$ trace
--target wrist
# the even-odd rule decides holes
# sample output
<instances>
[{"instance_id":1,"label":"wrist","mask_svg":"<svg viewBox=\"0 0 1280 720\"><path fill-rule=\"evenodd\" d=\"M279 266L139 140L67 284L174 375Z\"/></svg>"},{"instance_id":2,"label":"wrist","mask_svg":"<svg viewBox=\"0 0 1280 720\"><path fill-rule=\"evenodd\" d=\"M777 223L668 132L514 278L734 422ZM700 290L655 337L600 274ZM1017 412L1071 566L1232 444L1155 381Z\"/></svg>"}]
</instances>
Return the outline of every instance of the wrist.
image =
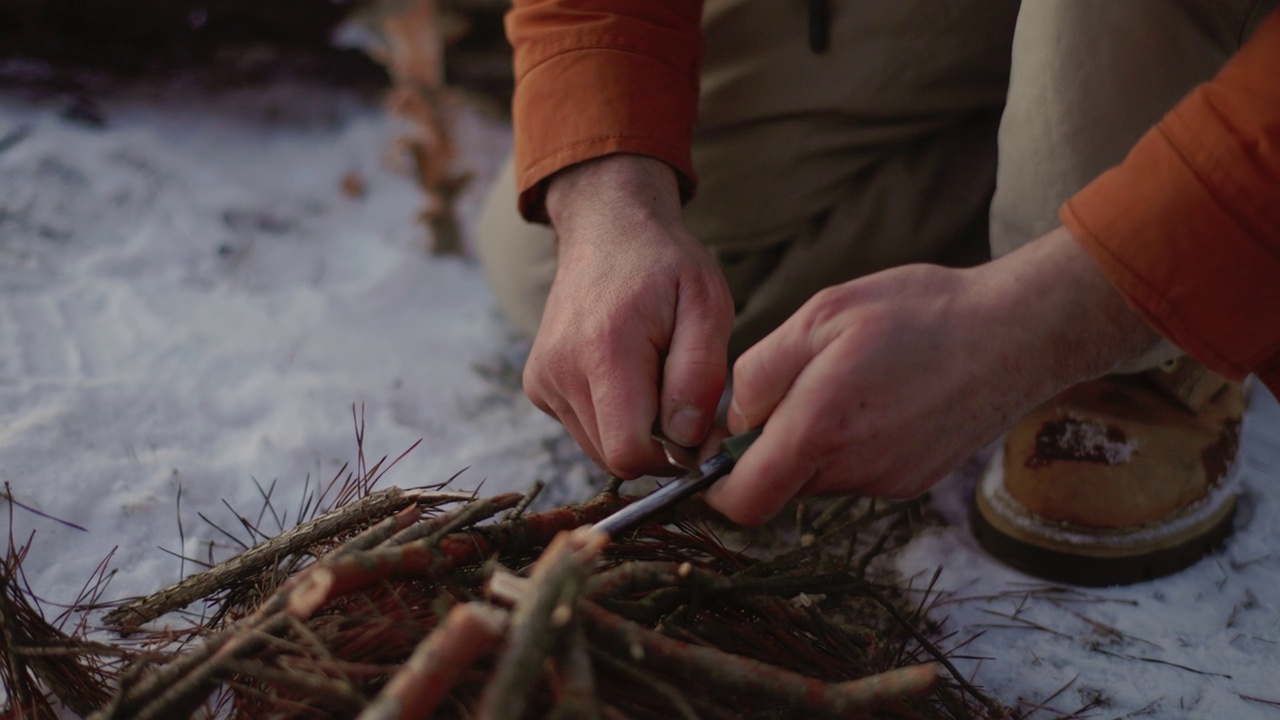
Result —
<instances>
[{"instance_id":1,"label":"wrist","mask_svg":"<svg viewBox=\"0 0 1280 720\"><path fill-rule=\"evenodd\" d=\"M548 216L562 242L585 236L594 237L602 234L591 230L604 230L606 224L614 228L642 227L646 225L661 225L682 224L681 204L675 171L664 162L647 156L627 154L615 154L593 159L566 168L549 178L546 199ZM605 232L604 237L617 236L617 232Z\"/></svg>"},{"instance_id":2,"label":"wrist","mask_svg":"<svg viewBox=\"0 0 1280 720\"><path fill-rule=\"evenodd\" d=\"M1080 244L1061 226L1025 246L976 270L984 275L980 282L992 289L997 320L1016 330L1024 340L1019 352L1035 360L1024 365L1043 366L1041 394L1048 396L1071 384L1100 376L1151 348L1161 339L1129 306Z\"/></svg>"}]
</instances>

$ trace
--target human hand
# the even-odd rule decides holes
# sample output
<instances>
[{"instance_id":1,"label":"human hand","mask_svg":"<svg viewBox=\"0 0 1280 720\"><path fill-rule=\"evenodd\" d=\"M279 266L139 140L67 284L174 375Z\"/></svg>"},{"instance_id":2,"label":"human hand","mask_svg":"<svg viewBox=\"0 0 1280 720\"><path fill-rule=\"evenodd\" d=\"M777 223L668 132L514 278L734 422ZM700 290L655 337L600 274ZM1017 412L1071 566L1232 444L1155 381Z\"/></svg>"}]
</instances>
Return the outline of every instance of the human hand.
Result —
<instances>
[{"instance_id":1,"label":"human hand","mask_svg":"<svg viewBox=\"0 0 1280 720\"><path fill-rule=\"evenodd\" d=\"M683 445L696 447L710 430L727 372L727 343L733 316L732 300L722 273L706 249L684 229L674 172L662 162L642 156L612 155L575 166L555 176L548 189L547 209L558 236L558 269L524 374L525 393L541 409L559 420L596 464L623 478L670 470L664 456L651 436L658 418L664 435Z\"/></svg>"},{"instance_id":2,"label":"human hand","mask_svg":"<svg viewBox=\"0 0 1280 720\"><path fill-rule=\"evenodd\" d=\"M822 291L777 330L741 357L734 368L734 397L728 420L733 433L764 424L764 432L728 476L707 492L708 503L737 523L756 524L770 519L793 495L844 492L900 498L918 495L1039 402L1068 385L1098 375L1151 346L1157 337L1126 305L1068 233L1060 229L1010 255L969 271L921 265L896 268Z\"/></svg>"}]
</instances>

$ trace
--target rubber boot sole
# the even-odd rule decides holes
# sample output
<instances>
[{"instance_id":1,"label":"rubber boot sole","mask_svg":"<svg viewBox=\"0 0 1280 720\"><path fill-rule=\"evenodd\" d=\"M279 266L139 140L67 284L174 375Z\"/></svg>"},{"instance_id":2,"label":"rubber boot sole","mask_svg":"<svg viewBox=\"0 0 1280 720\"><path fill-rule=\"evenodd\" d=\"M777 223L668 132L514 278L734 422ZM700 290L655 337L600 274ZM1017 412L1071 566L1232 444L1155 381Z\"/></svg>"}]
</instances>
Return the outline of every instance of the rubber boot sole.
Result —
<instances>
[{"instance_id":1,"label":"rubber boot sole","mask_svg":"<svg viewBox=\"0 0 1280 720\"><path fill-rule=\"evenodd\" d=\"M1049 521L1029 511L1004 488L1003 465L998 454L987 468L975 494L971 525L975 538L988 553L1011 567L1046 580L1084 586L1124 585L1158 578L1184 569L1219 548L1232 531L1236 496L1231 478L1218 484L1206 497L1157 523L1125 528L1098 528Z\"/></svg>"}]
</instances>

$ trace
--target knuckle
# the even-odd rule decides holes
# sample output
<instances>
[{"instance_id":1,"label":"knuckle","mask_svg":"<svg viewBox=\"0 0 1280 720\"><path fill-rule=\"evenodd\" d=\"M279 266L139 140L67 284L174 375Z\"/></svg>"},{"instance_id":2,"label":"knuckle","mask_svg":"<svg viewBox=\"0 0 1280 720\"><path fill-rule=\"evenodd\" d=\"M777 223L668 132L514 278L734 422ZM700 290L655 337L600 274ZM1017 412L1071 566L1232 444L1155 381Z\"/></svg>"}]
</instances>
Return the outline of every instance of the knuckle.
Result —
<instances>
[{"instance_id":1,"label":"knuckle","mask_svg":"<svg viewBox=\"0 0 1280 720\"><path fill-rule=\"evenodd\" d=\"M692 284L691 290L693 291L695 298L709 306L713 311L722 311L732 307L732 297L723 275L717 267L703 273L697 282Z\"/></svg>"},{"instance_id":2,"label":"knuckle","mask_svg":"<svg viewBox=\"0 0 1280 720\"><path fill-rule=\"evenodd\" d=\"M526 368L522 376L522 388L527 398L536 406L541 410L549 414L553 414L548 405L540 377L533 371L529 368Z\"/></svg>"},{"instance_id":3,"label":"knuckle","mask_svg":"<svg viewBox=\"0 0 1280 720\"><path fill-rule=\"evenodd\" d=\"M799 316L805 324L806 335L811 334L815 331L833 322L847 310L849 304L848 299L840 286L827 287L814 294L801 310Z\"/></svg>"},{"instance_id":4,"label":"knuckle","mask_svg":"<svg viewBox=\"0 0 1280 720\"><path fill-rule=\"evenodd\" d=\"M652 450L646 442L639 442L629 438L621 438L615 433L602 435L601 440L603 455L609 469L618 476L629 479L646 474L653 463Z\"/></svg>"},{"instance_id":5,"label":"knuckle","mask_svg":"<svg viewBox=\"0 0 1280 720\"><path fill-rule=\"evenodd\" d=\"M615 453L606 453L606 459L609 469L616 475L625 479L633 479L646 474L648 469L647 463L637 455L630 453Z\"/></svg>"}]
</instances>

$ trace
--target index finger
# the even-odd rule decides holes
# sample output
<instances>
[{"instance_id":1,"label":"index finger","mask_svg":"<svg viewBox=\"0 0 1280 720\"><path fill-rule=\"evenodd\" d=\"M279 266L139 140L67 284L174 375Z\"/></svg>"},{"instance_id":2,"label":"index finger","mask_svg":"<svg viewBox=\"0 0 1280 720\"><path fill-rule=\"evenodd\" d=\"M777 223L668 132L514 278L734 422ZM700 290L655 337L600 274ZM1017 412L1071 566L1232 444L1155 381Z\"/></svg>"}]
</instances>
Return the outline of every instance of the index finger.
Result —
<instances>
[{"instance_id":1,"label":"index finger","mask_svg":"<svg viewBox=\"0 0 1280 720\"><path fill-rule=\"evenodd\" d=\"M657 413L657 356L655 351L652 358L652 370L634 367L612 368L590 381L590 389L600 450L610 471L622 478L632 478L669 467L659 445L652 438L652 431Z\"/></svg>"}]
</instances>

